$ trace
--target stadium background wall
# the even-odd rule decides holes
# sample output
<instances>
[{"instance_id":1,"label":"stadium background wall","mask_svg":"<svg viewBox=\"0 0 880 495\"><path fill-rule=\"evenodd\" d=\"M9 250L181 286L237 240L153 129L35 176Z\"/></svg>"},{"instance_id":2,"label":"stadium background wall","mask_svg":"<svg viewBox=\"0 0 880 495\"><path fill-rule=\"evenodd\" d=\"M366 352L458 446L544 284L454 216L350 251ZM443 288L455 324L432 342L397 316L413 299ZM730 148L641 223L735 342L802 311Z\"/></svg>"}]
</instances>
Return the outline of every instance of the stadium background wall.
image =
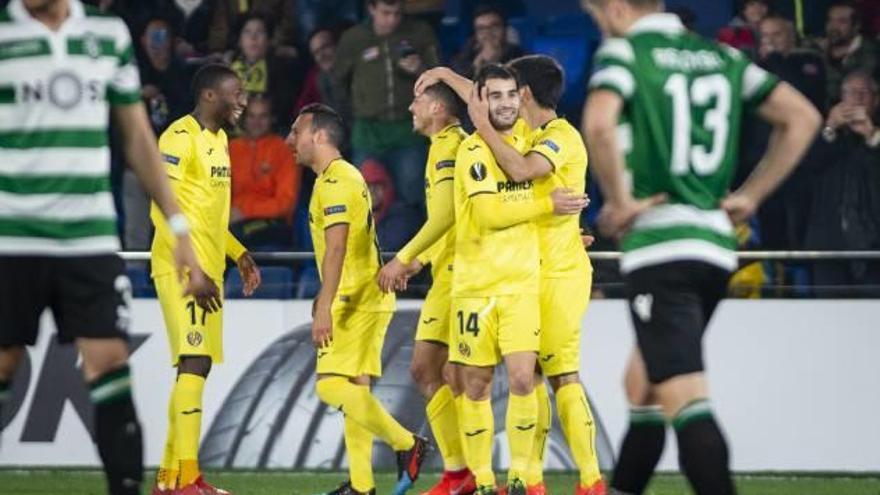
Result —
<instances>
[{"instance_id":1,"label":"stadium background wall","mask_svg":"<svg viewBox=\"0 0 880 495\"><path fill-rule=\"evenodd\" d=\"M734 470L877 471L880 461L880 429L863 427L876 424L875 415L880 407L879 301L724 301L711 326L706 344L714 404L732 444ZM231 301L224 307L226 363L215 367L206 387L202 459L210 465L277 469L342 467L340 413L321 407L313 392L313 356L308 335L310 301ZM89 438L91 412L82 382L67 371L79 365L71 348L53 343L54 326L47 315L37 347L31 349L13 388L13 400L0 419L6 426L0 449L0 465L98 466L98 460ZM616 447L626 426L626 403L619 383L632 342L626 305L620 301L594 301L584 322L583 376L603 431L599 441L602 464L611 462L609 442ZM137 402L146 433L147 464L156 465L163 445L168 391L173 378L160 312L156 300L140 299L133 302L132 358ZM410 384L408 373L412 328L420 301L403 301L385 342L385 376L376 386L377 394L409 427L424 427L422 402ZM498 399L496 465L506 465L502 409L506 392L501 379L492 394ZM551 436L550 469L570 469L572 463L557 431ZM659 468L677 470L675 443L671 437ZM390 453L377 445L376 464L390 466Z\"/></svg>"}]
</instances>

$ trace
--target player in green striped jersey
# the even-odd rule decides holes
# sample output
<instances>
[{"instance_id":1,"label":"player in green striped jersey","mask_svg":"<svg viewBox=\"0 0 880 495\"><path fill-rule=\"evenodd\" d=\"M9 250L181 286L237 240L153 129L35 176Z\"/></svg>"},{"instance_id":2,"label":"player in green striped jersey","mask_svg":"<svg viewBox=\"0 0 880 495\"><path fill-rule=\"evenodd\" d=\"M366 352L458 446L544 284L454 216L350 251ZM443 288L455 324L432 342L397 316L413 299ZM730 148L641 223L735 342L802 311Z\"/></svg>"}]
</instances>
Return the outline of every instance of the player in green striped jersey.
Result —
<instances>
[{"instance_id":1,"label":"player in green striped jersey","mask_svg":"<svg viewBox=\"0 0 880 495\"><path fill-rule=\"evenodd\" d=\"M582 0L604 33L609 36L595 55L584 120L594 168L606 200L599 223L609 235L622 236L623 257L621 263L639 348L627 372L627 391L634 410L611 483L617 493L642 493L663 450L666 419L671 421L676 431L681 467L697 494L725 495L733 493L726 443L709 407L701 348L703 331L725 291L727 278L737 264L732 222L746 220L797 164L819 127L819 114L802 95L755 65L736 50L710 42L686 31L675 15L661 13L661 0ZM729 192L737 159L740 126L744 112L756 112L774 127L771 145L760 165L737 191ZM656 400L661 409L645 407Z\"/></svg>"},{"instance_id":2,"label":"player in green striped jersey","mask_svg":"<svg viewBox=\"0 0 880 495\"><path fill-rule=\"evenodd\" d=\"M107 477L110 494L138 494L142 475L142 438L132 398L127 345L131 288L118 254L119 244L109 178L108 120L110 107L123 134L129 160L147 191L154 197L177 234L176 263L189 274L188 291L201 299L214 295L193 254L186 222L174 200L140 96L140 84L128 29L120 19L83 5L80 0L13 0L0 11L0 323L0 408L9 394L10 381L24 354L24 346L35 344L42 310L52 308L60 342L75 341L83 359L82 369L95 407L95 437Z\"/></svg>"}]
</instances>

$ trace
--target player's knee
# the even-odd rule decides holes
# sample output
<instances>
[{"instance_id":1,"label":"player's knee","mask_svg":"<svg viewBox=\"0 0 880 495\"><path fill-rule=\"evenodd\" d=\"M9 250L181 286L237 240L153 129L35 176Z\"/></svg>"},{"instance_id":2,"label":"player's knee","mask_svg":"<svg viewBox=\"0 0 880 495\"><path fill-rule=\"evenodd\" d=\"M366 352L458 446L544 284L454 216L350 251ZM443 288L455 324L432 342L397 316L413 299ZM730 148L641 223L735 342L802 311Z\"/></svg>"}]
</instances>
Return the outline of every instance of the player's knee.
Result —
<instances>
[{"instance_id":1,"label":"player's knee","mask_svg":"<svg viewBox=\"0 0 880 495\"><path fill-rule=\"evenodd\" d=\"M492 379L492 373L475 373L470 370L466 370L463 374L463 384L464 392L469 400L480 401L489 399L491 391Z\"/></svg>"},{"instance_id":2,"label":"player's knee","mask_svg":"<svg viewBox=\"0 0 880 495\"><path fill-rule=\"evenodd\" d=\"M128 351L126 343L120 339L112 339L94 346L90 348L81 344L80 348L83 359L82 371L85 379L88 383L107 373L121 368L127 364L128 358Z\"/></svg>"},{"instance_id":3,"label":"player's knee","mask_svg":"<svg viewBox=\"0 0 880 495\"><path fill-rule=\"evenodd\" d=\"M510 392L517 395L527 395L533 391L535 382L534 377L534 370L530 367L524 367L522 368L509 368L508 371Z\"/></svg>"},{"instance_id":4,"label":"player's knee","mask_svg":"<svg viewBox=\"0 0 880 495\"><path fill-rule=\"evenodd\" d=\"M187 373L197 375L203 377L207 377L211 369L212 364L210 356L180 356L178 364L178 373Z\"/></svg>"},{"instance_id":5,"label":"player's knee","mask_svg":"<svg viewBox=\"0 0 880 495\"><path fill-rule=\"evenodd\" d=\"M424 396L431 396L443 383L442 368L436 368L433 363L413 360L410 366L410 373L414 381Z\"/></svg>"},{"instance_id":6,"label":"player's knee","mask_svg":"<svg viewBox=\"0 0 880 495\"><path fill-rule=\"evenodd\" d=\"M0 381L7 382L11 380L23 357L25 352L24 347L18 346L13 347L0 347Z\"/></svg>"},{"instance_id":7,"label":"player's knee","mask_svg":"<svg viewBox=\"0 0 880 495\"><path fill-rule=\"evenodd\" d=\"M547 377L549 383L554 391L558 391L562 387L567 385L576 383L580 383L580 379L578 373L568 373L560 375L552 376Z\"/></svg>"},{"instance_id":8,"label":"player's knee","mask_svg":"<svg viewBox=\"0 0 880 495\"><path fill-rule=\"evenodd\" d=\"M443 381L451 388L453 395L457 396L462 393L462 389L459 366L448 362L443 365L442 373Z\"/></svg>"}]
</instances>

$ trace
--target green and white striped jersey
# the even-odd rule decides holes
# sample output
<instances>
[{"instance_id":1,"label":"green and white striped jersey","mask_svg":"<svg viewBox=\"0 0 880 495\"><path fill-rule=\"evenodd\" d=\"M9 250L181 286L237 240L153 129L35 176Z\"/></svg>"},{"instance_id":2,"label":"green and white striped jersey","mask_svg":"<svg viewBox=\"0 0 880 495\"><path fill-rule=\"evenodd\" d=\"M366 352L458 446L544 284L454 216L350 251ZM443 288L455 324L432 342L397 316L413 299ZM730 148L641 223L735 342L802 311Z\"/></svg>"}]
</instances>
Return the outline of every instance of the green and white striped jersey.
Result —
<instances>
[{"instance_id":1,"label":"green and white striped jersey","mask_svg":"<svg viewBox=\"0 0 880 495\"><path fill-rule=\"evenodd\" d=\"M736 269L734 230L728 217L719 207L719 202L727 193L735 172L743 113L756 109L777 84L777 79L752 63L738 51L704 39L686 31L676 16L671 14L650 14L637 21L625 37L605 40L593 59L596 67L589 83L590 90L605 89L618 93L624 101L618 137L631 177L632 194L638 199L665 192L669 198L668 203L652 208L640 216L622 242L621 270L625 273L641 267L679 260L696 260L711 263L729 270Z\"/></svg>"},{"instance_id":2,"label":"green and white striped jersey","mask_svg":"<svg viewBox=\"0 0 880 495\"><path fill-rule=\"evenodd\" d=\"M5 9L0 9L0 255L25 254L64 256L112 253L120 248L116 225L116 214L110 187L110 152L108 146L109 106L140 102L140 80L133 56L131 37L126 26L120 19L83 6L80 0L70 0L70 15L56 32L31 17L19 0L12 0Z\"/></svg>"}]
</instances>

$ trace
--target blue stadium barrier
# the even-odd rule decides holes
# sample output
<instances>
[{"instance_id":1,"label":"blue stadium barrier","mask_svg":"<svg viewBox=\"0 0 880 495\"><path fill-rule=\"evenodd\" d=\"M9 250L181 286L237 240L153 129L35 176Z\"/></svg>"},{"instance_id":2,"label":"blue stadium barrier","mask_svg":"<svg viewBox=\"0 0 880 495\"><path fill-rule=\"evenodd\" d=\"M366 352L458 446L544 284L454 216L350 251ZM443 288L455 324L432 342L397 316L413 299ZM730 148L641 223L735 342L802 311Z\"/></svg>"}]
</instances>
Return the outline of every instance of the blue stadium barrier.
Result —
<instances>
[{"instance_id":1,"label":"blue stadium barrier","mask_svg":"<svg viewBox=\"0 0 880 495\"><path fill-rule=\"evenodd\" d=\"M288 299L293 297L294 273L293 269L281 266L261 266L260 271L262 280L262 284L251 297L255 299ZM224 292L227 299L242 298L243 282L237 269L233 268L227 271Z\"/></svg>"}]
</instances>

